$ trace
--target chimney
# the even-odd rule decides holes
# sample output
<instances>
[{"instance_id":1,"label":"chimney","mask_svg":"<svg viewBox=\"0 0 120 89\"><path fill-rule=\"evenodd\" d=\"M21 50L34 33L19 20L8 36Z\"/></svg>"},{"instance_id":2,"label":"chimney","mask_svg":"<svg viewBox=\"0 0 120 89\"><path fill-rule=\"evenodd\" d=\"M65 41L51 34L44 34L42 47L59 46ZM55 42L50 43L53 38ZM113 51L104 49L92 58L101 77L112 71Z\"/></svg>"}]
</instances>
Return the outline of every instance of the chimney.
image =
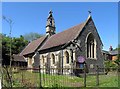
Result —
<instances>
[{"instance_id":1,"label":"chimney","mask_svg":"<svg viewBox=\"0 0 120 89\"><path fill-rule=\"evenodd\" d=\"M109 51L113 51L112 45L111 47L110 45Z\"/></svg>"}]
</instances>

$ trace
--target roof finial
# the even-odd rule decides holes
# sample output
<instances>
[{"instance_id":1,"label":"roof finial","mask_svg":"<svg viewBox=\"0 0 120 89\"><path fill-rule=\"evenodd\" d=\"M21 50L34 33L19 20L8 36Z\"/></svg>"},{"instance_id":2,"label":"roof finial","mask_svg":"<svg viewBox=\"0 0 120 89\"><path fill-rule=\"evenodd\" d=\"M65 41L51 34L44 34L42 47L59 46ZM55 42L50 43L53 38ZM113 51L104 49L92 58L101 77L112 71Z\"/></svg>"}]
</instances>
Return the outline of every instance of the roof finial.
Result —
<instances>
[{"instance_id":1,"label":"roof finial","mask_svg":"<svg viewBox=\"0 0 120 89\"><path fill-rule=\"evenodd\" d=\"M90 9L88 12L91 17L91 15L92 11L91 13Z\"/></svg>"},{"instance_id":2,"label":"roof finial","mask_svg":"<svg viewBox=\"0 0 120 89\"><path fill-rule=\"evenodd\" d=\"M50 14L52 14L53 13L51 9L49 13Z\"/></svg>"},{"instance_id":3,"label":"roof finial","mask_svg":"<svg viewBox=\"0 0 120 89\"><path fill-rule=\"evenodd\" d=\"M52 13L53 13L51 9L49 12L49 15L47 19L46 28L46 32L47 34L45 35L50 35L50 36L54 34L55 34L55 23Z\"/></svg>"},{"instance_id":4,"label":"roof finial","mask_svg":"<svg viewBox=\"0 0 120 89\"><path fill-rule=\"evenodd\" d=\"M49 14L48 18L51 18L52 17L52 13L53 13L51 9L49 12Z\"/></svg>"}]
</instances>

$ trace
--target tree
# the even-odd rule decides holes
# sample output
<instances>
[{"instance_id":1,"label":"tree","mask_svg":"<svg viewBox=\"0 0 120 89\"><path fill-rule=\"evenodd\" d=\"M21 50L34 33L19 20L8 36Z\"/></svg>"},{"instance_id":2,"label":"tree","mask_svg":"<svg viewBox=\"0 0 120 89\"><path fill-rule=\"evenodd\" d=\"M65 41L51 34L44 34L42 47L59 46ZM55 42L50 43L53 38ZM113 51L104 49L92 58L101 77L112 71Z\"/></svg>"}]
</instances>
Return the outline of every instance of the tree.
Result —
<instances>
[{"instance_id":1,"label":"tree","mask_svg":"<svg viewBox=\"0 0 120 89\"><path fill-rule=\"evenodd\" d=\"M22 36L26 39L25 40L31 41L30 42L36 39L42 37L40 36L44 36L43 35L36 33L31 32L26 34L25 34Z\"/></svg>"},{"instance_id":2,"label":"tree","mask_svg":"<svg viewBox=\"0 0 120 89\"><path fill-rule=\"evenodd\" d=\"M10 57L10 38L4 34L2 36L2 60L3 58L2 62L3 66L4 64L9 65Z\"/></svg>"},{"instance_id":3,"label":"tree","mask_svg":"<svg viewBox=\"0 0 120 89\"><path fill-rule=\"evenodd\" d=\"M117 48L114 50L117 50L118 51L117 60L113 61L119 66L120 66L120 43Z\"/></svg>"},{"instance_id":4,"label":"tree","mask_svg":"<svg viewBox=\"0 0 120 89\"><path fill-rule=\"evenodd\" d=\"M10 37L5 35L6 34L1 34L2 36L2 60L3 58L2 64L5 65L9 65L10 61L10 42L11 38ZM24 39L24 38L21 34L21 36L17 38L15 37L12 38L12 42L11 45L12 43L11 47L12 51L11 53L14 54L16 54L20 53L23 49L28 43L28 41Z\"/></svg>"},{"instance_id":5,"label":"tree","mask_svg":"<svg viewBox=\"0 0 120 89\"><path fill-rule=\"evenodd\" d=\"M19 38L15 38L15 36L12 40L12 51L13 49L12 54L17 54L21 52L25 47L28 43L28 41L24 39L25 38L21 35Z\"/></svg>"}]
</instances>

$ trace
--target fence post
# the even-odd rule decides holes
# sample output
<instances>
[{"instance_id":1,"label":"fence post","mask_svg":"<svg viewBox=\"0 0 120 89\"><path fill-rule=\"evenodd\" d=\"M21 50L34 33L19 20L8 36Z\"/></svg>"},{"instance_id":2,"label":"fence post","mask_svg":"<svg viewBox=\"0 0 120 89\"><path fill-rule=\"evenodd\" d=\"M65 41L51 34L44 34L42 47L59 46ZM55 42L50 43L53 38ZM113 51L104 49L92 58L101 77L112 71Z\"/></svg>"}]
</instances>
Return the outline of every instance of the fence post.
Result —
<instances>
[{"instance_id":1,"label":"fence post","mask_svg":"<svg viewBox=\"0 0 120 89\"><path fill-rule=\"evenodd\" d=\"M84 72L84 87L86 87L86 64L84 64L84 70L83 68Z\"/></svg>"},{"instance_id":2,"label":"fence post","mask_svg":"<svg viewBox=\"0 0 120 89\"><path fill-rule=\"evenodd\" d=\"M41 80L41 69L39 64L39 71L40 83L40 89L42 87Z\"/></svg>"},{"instance_id":3,"label":"fence post","mask_svg":"<svg viewBox=\"0 0 120 89\"><path fill-rule=\"evenodd\" d=\"M116 67L117 75L118 76L120 76L120 66L119 63L117 69ZM120 88L120 83L118 80L118 88L119 86ZM120 79L120 77L118 77L118 79L119 81Z\"/></svg>"},{"instance_id":4,"label":"fence post","mask_svg":"<svg viewBox=\"0 0 120 89\"><path fill-rule=\"evenodd\" d=\"M96 67L96 86L99 86L99 69L97 64Z\"/></svg>"},{"instance_id":5,"label":"fence post","mask_svg":"<svg viewBox=\"0 0 120 89\"><path fill-rule=\"evenodd\" d=\"M3 78L4 71L3 73L3 68L1 66L2 69L1 70L2 74L1 72L2 76L1 81L1 87L3 87L3 80L4 76Z\"/></svg>"},{"instance_id":6,"label":"fence post","mask_svg":"<svg viewBox=\"0 0 120 89\"><path fill-rule=\"evenodd\" d=\"M23 83L23 70L24 72L23 66L21 70L20 68L20 72L22 72L22 85Z\"/></svg>"}]
</instances>

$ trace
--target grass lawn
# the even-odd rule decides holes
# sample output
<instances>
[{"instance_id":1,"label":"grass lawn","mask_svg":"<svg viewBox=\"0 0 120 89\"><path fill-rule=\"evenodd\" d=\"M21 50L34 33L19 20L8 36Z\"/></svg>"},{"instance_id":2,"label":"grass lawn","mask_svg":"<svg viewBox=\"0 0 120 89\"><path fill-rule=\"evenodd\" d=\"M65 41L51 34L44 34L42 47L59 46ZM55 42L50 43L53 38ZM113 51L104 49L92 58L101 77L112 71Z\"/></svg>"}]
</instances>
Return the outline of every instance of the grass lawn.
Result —
<instances>
[{"instance_id":1,"label":"grass lawn","mask_svg":"<svg viewBox=\"0 0 120 89\"><path fill-rule=\"evenodd\" d=\"M84 78L80 77L65 75L53 75L45 74L41 74L41 83L43 87L83 87L84 85ZM14 73L13 76L15 82L14 83L14 87L39 87L40 83L40 78L39 73L34 73L27 71L23 71L19 73ZM99 87L118 87L118 76L117 72L110 72L106 75L99 75ZM86 82L87 87L96 87L96 76L94 75L87 75L87 84Z\"/></svg>"},{"instance_id":2,"label":"grass lawn","mask_svg":"<svg viewBox=\"0 0 120 89\"><path fill-rule=\"evenodd\" d=\"M99 87L118 87L118 76L117 72L110 72L106 75L100 75L99 78L99 85L100 83ZM87 79L87 87L92 87L96 86L96 76L88 76Z\"/></svg>"}]
</instances>

